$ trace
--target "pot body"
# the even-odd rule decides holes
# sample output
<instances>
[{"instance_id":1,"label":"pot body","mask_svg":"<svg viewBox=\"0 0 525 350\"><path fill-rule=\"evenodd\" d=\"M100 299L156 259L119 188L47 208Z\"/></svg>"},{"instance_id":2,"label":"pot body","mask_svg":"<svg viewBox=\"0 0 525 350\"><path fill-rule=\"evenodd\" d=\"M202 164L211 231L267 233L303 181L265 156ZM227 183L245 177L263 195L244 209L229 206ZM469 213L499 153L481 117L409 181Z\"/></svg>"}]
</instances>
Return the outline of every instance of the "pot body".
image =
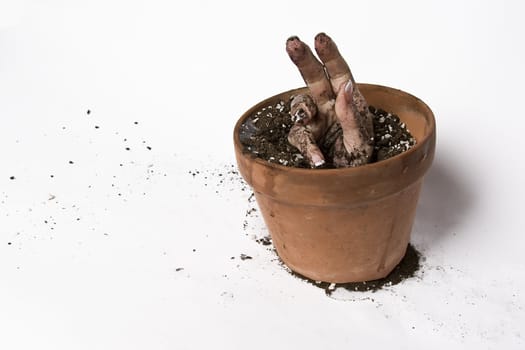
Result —
<instances>
[{"instance_id":1,"label":"pot body","mask_svg":"<svg viewBox=\"0 0 525 350\"><path fill-rule=\"evenodd\" d=\"M303 169L287 167L265 161L244 152L239 135L241 124L256 111L278 100L287 100L291 95L306 92L306 88L292 90L264 100L250 109L239 119L234 130L234 142L237 161L240 172L249 185L253 188L258 205L271 235L275 249L284 263L294 271L313 280L340 283L372 280L386 277L403 258L409 242L423 176L432 163L435 147L435 122L433 114L429 107L419 99L402 91L378 85L358 84L369 104L398 115L416 139L418 143L406 152L386 160L353 168L331 169Z\"/></svg>"}]
</instances>

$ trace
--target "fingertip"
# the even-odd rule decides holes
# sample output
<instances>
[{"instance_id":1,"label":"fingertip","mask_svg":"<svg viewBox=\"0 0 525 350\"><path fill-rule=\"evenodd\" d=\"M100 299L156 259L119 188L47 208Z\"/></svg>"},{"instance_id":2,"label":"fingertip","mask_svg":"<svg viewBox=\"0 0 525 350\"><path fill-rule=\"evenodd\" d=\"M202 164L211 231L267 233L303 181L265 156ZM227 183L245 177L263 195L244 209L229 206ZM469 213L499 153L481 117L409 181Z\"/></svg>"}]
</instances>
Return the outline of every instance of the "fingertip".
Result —
<instances>
[{"instance_id":1,"label":"fingertip","mask_svg":"<svg viewBox=\"0 0 525 350\"><path fill-rule=\"evenodd\" d=\"M353 100L353 95L354 85L351 79L347 81L340 84L338 91L338 95L343 95L344 99L345 100L347 104L352 102Z\"/></svg>"},{"instance_id":2,"label":"fingertip","mask_svg":"<svg viewBox=\"0 0 525 350\"><path fill-rule=\"evenodd\" d=\"M342 126L345 122L353 118L353 110L352 106L354 105L353 98L354 88L354 84L350 78L348 81L341 83L335 105L335 110L336 114Z\"/></svg>"},{"instance_id":3,"label":"fingertip","mask_svg":"<svg viewBox=\"0 0 525 350\"><path fill-rule=\"evenodd\" d=\"M316 35L315 40L315 49L318 55L323 62L329 61L335 57L337 53L337 49L331 38L323 32Z\"/></svg>"},{"instance_id":4,"label":"fingertip","mask_svg":"<svg viewBox=\"0 0 525 350\"><path fill-rule=\"evenodd\" d=\"M329 36L326 33L322 32L321 32L316 35L314 40L317 42L317 41L321 43L327 42L327 41L331 40Z\"/></svg>"},{"instance_id":5,"label":"fingertip","mask_svg":"<svg viewBox=\"0 0 525 350\"><path fill-rule=\"evenodd\" d=\"M286 42L286 47L287 51L296 50L298 50L302 45L302 41L296 36L292 36L288 38Z\"/></svg>"},{"instance_id":6,"label":"fingertip","mask_svg":"<svg viewBox=\"0 0 525 350\"><path fill-rule=\"evenodd\" d=\"M304 43L296 36L292 36L287 39L286 46L286 50L289 56L292 60L294 62L298 62L301 58L305 56L306 49Z\"/></svg>"},{"instance_id":7,"label":"fingertip","mask_svg":"<svg viewBox=\"0 0 525 350\"><path fill-rule=\"evenodd\" d=\"M325 161L324 160L320 160L315 162L314 163L314 167L317 168L318 168L324 165L325 163Z\"/></svg>"},{"instance_id":8,"label":"fingertip","mask_svg":"<svg viewBox=\"0 0 525 350\"><path fill-rule=\"evenodd\" d=\"M310 152L311 164L312 164L314 168L318 168L324 165L325 163L324 157L316 152L312 152L312 151Z\"/></svg>"}]
</instances>

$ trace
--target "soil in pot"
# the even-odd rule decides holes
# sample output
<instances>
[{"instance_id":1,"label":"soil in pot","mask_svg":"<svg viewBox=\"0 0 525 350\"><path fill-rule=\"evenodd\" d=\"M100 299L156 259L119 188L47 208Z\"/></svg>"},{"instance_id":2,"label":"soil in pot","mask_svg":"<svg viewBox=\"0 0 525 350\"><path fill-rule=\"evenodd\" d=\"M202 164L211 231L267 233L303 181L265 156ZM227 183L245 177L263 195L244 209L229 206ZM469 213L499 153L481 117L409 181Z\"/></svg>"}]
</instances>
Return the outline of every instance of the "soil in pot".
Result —
<instances>
[{"instance_id":1,"label":"soil in pot","mask_svg":"<svg viewBox=\"0 0 525 350\"><path fill-rule=\"evenodd\" d=\"M288 133L293 124L289 113L292 96L288 101L280 101L274 104L264 107L246 119L240 130L240 139L246 152L270 162L292 167L309 168L310 166L298 150L287 141ZM374 134L375 144L372 162L383 160L404 152L414 145L416 141L399 117L386 111L370 106L370 110L374 116ZM334 168L331 164L327 162L324 168Z\"/></svg>"}]
</instances>

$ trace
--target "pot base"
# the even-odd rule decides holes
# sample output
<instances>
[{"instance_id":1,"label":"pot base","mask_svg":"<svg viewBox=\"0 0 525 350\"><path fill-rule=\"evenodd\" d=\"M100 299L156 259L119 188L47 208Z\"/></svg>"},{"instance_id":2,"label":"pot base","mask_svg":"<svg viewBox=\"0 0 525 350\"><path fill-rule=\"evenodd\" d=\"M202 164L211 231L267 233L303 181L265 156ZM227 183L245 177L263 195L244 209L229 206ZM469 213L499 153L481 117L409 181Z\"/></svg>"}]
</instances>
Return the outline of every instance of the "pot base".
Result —
<instances>
[{"instance_id":1,"label":"pot base","mask_svg":"<svg viewBox=\"0 0 525 350\"><path fill-rule=\"evenodd\" d=\"M274 246L280 258L290 269L312 280L336 283L359 282L384 278L397 266L404 256L409 243L411 230L415 214L417 201L413 200L419 196L421 181L406 190L377 202L351 208L319 207L306 207L276 201L260 194L255 195L258 204L265 222L270 232Z\"/></svg>"},{"instance_id":2,"label":"pot base","mask_svg":"<svg viewBox=\"0 0 525 350\"><path fill-rule=\"evenodd\" d=\"M394 269L391 273L384 278L368 281L337 283L324 282L320 281L315 281L300 274L290 269L291 274L296 277L316 287L324 290L327 295L331 295L336 289L343 289L353 292L357 291L361 292L370 291L376 291L384 287L388 287L396 285L407 279L415 277L420 268L420 264L421 254L415 249L413 245L409 244L406 251L405 255L401 261Z\"/></svg>"}]
</instances>

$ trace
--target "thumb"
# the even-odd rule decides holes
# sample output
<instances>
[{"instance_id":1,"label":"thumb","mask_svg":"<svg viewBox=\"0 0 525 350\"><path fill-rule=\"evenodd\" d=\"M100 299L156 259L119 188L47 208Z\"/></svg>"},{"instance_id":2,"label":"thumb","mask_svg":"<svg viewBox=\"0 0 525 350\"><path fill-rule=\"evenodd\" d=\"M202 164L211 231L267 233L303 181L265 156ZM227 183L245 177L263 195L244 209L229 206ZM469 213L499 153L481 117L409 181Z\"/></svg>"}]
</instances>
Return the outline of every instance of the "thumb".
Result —
<instances>
[{"instance_id":1,"label":"thumb","mask_svg":"<svg viewBox=\"0 0 525 350\"><path fill-rule=\"evenodd\" d=\"M368 163L373 151L373 146L371 142L373 135L373 130L372 121L367 112L367 106L366 101L361 95L358 89L351 80L349 80L340 87L335 104L335 113L343 132L343 141L345 149L348 153L347 160L349 159L351 166L354 166Z\"/></svg>"},{"instance_id":2,"label":"thumb","mask_svg":"<svg viewBox=\"0 0 525 350\"><path fill-rule=\"evenodd\" d=\"M355 89L354 84L350 79L346 82L342 83L340 87L336 98L335 105L335 110L336 116L344 132L349 132L353 129L358 128L358 124L356 118L356 107L354 103L353 94Z\"/></svg>"}]
</instances>

